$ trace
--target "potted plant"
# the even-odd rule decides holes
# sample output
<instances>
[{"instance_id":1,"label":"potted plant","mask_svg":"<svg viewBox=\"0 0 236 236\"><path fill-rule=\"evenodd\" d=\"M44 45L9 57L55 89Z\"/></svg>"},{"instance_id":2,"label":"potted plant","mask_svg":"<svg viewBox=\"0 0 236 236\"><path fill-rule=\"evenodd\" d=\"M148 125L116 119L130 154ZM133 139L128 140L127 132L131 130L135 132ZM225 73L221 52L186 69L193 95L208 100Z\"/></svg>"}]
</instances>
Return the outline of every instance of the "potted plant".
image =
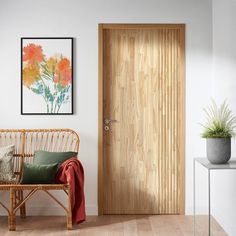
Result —
<instances>
[{"instance_id":1,"label":"potted plant","mask_svg":"<svg viewBox=\"0 0 236 236\"><path fill-rule=\"evenodd\" d=\"M206 138L207 157L210 162L214 164L223 164L228 162L231 156L231 139L235 134L234 129L236 126L236 116L233 115L231 110L230 110L226 101L224 101L222 105L218 108L214 100L212 102L204 111L206 115L207 119L206 123L203 126L204 130L201 137Z\"/></svg>"}]
</instances>

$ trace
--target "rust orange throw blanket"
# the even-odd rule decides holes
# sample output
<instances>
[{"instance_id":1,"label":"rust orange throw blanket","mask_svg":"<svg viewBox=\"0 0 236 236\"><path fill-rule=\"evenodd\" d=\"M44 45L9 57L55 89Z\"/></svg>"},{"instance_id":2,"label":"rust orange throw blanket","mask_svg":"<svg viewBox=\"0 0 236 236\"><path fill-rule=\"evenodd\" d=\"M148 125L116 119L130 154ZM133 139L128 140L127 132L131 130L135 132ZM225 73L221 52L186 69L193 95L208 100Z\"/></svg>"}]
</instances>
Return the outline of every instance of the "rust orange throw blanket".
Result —
<instances>
[{"instance_id":1,"label":"rust orange throw blanket","mask_svg":"<svg viewBox=\"0 0 236 236\"><path fill-rule=\"evenodd\" d=\"M85 207L84 186L84 172L83 167L79 160L75 157L76 158L71 158L62 163L57 172L56 177L56 183L60 183L64 184L68 183L70 185L71 193L71 200L72 218L73 224L77 223L78 224L84 221L86 217L85 211Z\"/></svg>"}]
</instances>

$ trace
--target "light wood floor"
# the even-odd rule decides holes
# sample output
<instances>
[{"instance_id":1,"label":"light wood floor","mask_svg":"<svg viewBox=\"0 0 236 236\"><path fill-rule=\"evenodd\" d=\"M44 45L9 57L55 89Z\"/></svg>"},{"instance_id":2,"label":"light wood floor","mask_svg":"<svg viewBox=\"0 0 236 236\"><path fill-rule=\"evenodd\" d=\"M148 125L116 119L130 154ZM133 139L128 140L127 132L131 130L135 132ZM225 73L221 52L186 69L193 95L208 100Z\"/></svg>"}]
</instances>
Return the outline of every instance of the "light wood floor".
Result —
<instances>
[{"instance_id":1,"label":"light wood floor","mask_svg":"<svg viewBox=\"0 0 236 236\"><path fill-rule=\"evenodd\" d=\"M26 236L28 235L33 236L37 235L44 236L51 236L56 235L60 236L64 235L85 236L155 236L193 236L193 218L190 216L166 216L162 215L148 216L91 216L87 217L87 221L80 225L74 227L73 231L66 231L66 221L65 217L56 216L58 217L28 217L24 220L17 218L17 232L9 232L7 225L7 217L0 217L0 235L3 236L19 235ZM207 236L207 218L204 216L202 216L197 219L198 236ZM212 223L212 236L222 236L227 235L213 218Z\"/></svg>"}]
</instances>

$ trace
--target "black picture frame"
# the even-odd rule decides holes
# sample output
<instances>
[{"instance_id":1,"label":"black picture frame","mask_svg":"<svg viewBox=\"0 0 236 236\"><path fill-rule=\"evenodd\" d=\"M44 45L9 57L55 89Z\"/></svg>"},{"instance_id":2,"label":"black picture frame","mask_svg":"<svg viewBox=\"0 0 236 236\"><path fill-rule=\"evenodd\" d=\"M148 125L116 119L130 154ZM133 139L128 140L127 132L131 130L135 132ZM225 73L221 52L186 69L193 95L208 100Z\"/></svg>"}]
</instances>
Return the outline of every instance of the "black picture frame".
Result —
<instances>
[{"instance_id":1,"label":"black picture frame","mask_svg":"<svg viewBox=\"0 0 236 236\"><path fill-rule=\"evenodd\" d=\"M72 37L21 37L20 49L21 51L21 85L20 83L21 89L21 115L73 115L74 113L74 38ZM70 40L71 42L71 112L50 113L38 112L24 112L24 106L23 108L24 103L23 98L23 56L23 46L24 40L32 40L30 39L35 40Z\"/></svg>"}]
</instances>

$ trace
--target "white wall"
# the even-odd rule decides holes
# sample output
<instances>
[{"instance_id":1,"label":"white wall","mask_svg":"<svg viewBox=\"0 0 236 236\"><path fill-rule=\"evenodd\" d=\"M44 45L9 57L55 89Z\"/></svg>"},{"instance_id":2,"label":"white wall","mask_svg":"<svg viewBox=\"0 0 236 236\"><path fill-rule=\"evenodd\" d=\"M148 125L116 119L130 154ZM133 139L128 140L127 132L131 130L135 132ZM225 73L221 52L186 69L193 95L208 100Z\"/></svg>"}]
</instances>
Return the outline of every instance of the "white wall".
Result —
<instances>
[{"instance_id":1,"label":"white wall","mask_svg":"<svg viewBox=\"0 0 236 236\"><path fill-rule=\"evenodd\" d=\"M236 115L236 13L236 0L213 0L213 58L214 96L218 102L222 102L226 97L230 106ZM236 171L222 171L213 173L213 193L212 197L213 201L213 210L214 215L224 228L229 235L236 235L236 226L235 222L236 214ZM232 142L232 156L236 157L236 151L235 138Z\"/></svg>"},{"instance_id":2,"label":"white wall","mask_svg":"<svg viewBox=\"0 0 236 236\"><path fill-rule=\"evenodd\" d=\"M205 155L205 142L199 137L200 129L198 122L202 121L202 107L208 103L210 95L212 40L212 19L211 0L128 0L104 0L96 1L89 0L85 1L79 0L40 0L36 1L28 0L0 0L0 84L1 88L0 99L0 128L38 128L69 127L79 132L81 140L80 158L85 168L86 211L91 214L97 214L97 168L98 98L98 23L186 23L186 29L186 211L190 214L192 207L192 157ZM49 36L69 36L75 38L75 97L75 115L71 116L20 116L20 38L25 36L38 37ZM43 194L39 201L36 197L30 204L30 212L36 214L54 214L59 212ZM49 206L40 212L38 206L46 204Z\"/></svg>"}]
</instances>

